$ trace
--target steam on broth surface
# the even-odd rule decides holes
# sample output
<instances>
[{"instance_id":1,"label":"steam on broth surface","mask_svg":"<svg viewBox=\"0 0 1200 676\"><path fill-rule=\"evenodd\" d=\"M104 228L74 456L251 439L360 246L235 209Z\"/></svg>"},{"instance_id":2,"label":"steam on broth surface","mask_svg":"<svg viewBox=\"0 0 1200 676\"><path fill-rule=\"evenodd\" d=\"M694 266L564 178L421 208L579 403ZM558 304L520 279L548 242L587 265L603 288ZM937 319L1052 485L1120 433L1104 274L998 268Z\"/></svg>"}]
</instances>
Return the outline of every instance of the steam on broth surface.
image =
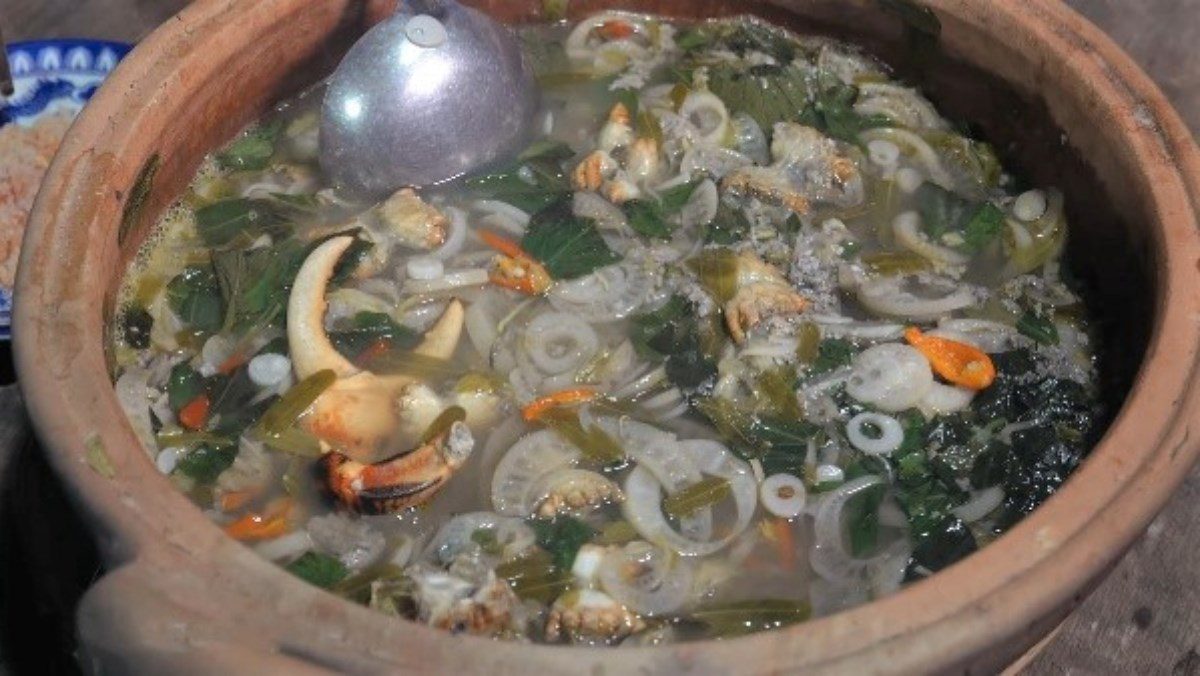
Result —
<instances>
[{"instance_id":1,"label":"steam on broth surface","mask_svg":"<svg viewBox=\"0 0 1200 676\"><path fill-rule=\"evenodd\" d=\"M1095 359L1084 304L1063 277L1059 259L1066 234L1062 195L1050 187L1020 189L986 144L963 135L918 93L850 44L789 34L748 18L687 25L645 15L606 12L574 25L527 26L521 35L545 91L539 138L513 164L439 188L399 191L378 204L362 203L324 183L316 161L320 88L284 105L209 158L128 273L113 337L119 399L158 468L226 531L301 578L380 611L455 631L542 642L639 645L727 636L788 625L879 597L953 563L990 541L1050 496L1080 461L1100 431Z\"/></svg>"}]
</instances>

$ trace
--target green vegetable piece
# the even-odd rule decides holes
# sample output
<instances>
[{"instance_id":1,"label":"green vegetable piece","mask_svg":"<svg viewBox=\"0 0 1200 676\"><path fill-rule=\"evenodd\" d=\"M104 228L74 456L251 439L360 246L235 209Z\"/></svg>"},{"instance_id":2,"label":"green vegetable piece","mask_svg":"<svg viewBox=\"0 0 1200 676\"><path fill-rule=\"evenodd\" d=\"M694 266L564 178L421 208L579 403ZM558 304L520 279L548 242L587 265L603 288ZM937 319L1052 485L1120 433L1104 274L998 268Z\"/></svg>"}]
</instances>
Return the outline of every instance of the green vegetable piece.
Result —
<instances>
[{"instance_id":1,"label":"green vegetable piece","mask_svg":"<svg viewBox=\"0 0 1200 676\"><path fill-rule=\"evenodd\" d=\"M468 178L464 182L466 187L478 197L503 201L531 213L536 213L568 197L571 192L571 185L563 170L562 162L574 154L566 144L538 142L522 153L517 162L497 171Z\"/></svg>"},{"instance_id":2,"label":"green vegetable piece","mask_svg":"<svg viewBox=\"0 0 1200 676\"><path fill-rule=\"evenodd\" d=\"M632 524L625 520L619 520L607 524L603 529L593 540L594 543L602 546L624 544L639 538L640 536Z\"/></svg>"},{"instance_id":3,"label":"green vegetable piece","mask_svg":"<svg viewBox=\"0 0 1200 676\"><path fill-rule=\"evenodd\" d=\"M550 275L556 279L573 279L590 273L597 269L619 261L620 257L610 249L592 220L573 216L570 201L561 201L535 214L531 219L521 243L522 248L545 266Z\"/></svg>"},{"instance_id":4,"label":"green vegetable piece","mask_svg":"<svg viewBox=\"0 0 1200 676\"><path fill-rule=\"evenodd\" d=\"M196 210L195 215L197 232L204 244L210 247L223 247L239 239L249 242L265 233L273 233L283 220L283 216L275 204L270 200L260 200L245 198L232 198L219 201Z\"/></svg>"},{"instance_id":5,"label":"green vegetable piece","mask_svg":"<svg viewBox=\"0 0 1200 676\"><path fill-rule=\"evenodd\" d=\"M298 458L318 458L323 451L319 440L313 435L297 427L291 427L278 434L266 436L263 440L266 447L276 451L289 454Z\"/></svg>"},{"instance_id":6,"label":"green vegetable piece","mask_svg":"<svg viewBox=\"0 0 1200 676\"><path fill-rule=\"evenodd\" d=\"M601 428L594 425L584 429L576 411L560 407L550 409L543 413L540 420L545 426L553 430L560 436L576 447L588 458L603 464L623 463L626 457L625 451L615 439Z\"/></svg>"},{"instance_id":7,"label":"green vegetable piece","mask_svg":"<svg viewBox=\"0 0 1200 676\"><path fill-rule=\"evenodd\" d=\"M572 579L569 571L557 566L549 553L539 549L516 559L499 564L495 570L498 577L506 580L513 591L519 598L536 600L546 604L551 603L569 588Z\"/></svg>"},{"instance_id":8,"label":"green vegetable piece","mask_svg":"<svg viewBox=\"0 0 1200 676\"><path fill-rule=\"evenodd\" d=\"M339 352L353 361L377 344L385 345L388 352L406 350L416 347L421 342L421 334L396 322L391 316L385 313L362 311L354 315L349 327L329 332L331 341Z\"/></svg>"},{"instance_id":9,"label":"green vegetable piece","mask_svg":"<svg viewBox=\"0 0 1200 676\"><path fill-rule=\"evenodd\" d=\"M214 333L220 330L223 322L223 303L216 277L209 267L192 267L187 268L167 284L167 301L171 309L186 325L204 333Z\"/></svg>"},{"instance_id":10,"label":"green vegetable piece","mask_svg":"<svg viewBox=\"0 0 1200 676\"><path fill-rule=\"evenodd\" d=\"M811 608L807 602L774 598L767 598L702 606L681 619L702 624L706 627L706 638L728 638L765 630L776 629L806 621L811 615Z\"/></svg>"},{"instance_id":11,"label":"green vegetable piece","mask_svg":"<svg viewBox=\"0 0 1200 676\"><path fill-rule=\"evenodd\" d=\"M924 230L931 240L942 244L944 236L953 233L960 235L962 242L954 248L969 254L976 254L1000 235L1004 221L1004 214L999 208L989 202L975 202L962 197L933 183L927 182L920 186L916 194Z\"/></svg>"},{"instance_id":12,"label":"green vegetable piece","mask_svg":"<svg viewBox=\"0 0 1200 676\"><path fill-rule=\"evenodd\" d=\"M287 565L286 569L291 573L311 584L324 589L330 589L348 577L349 571L341 561L335 557L311 551L305 553Z\"/></svg>"},{"instance_id":13,"label":"green vegetable piece","mask_svg":"<svg viewBox=\"0 0 1200 676\"><path fill-rule=\"evenodd\" d=\"M232 464L237 455L237 450L235 446L214 446L207 444L202 444L179 459L175 470L191 478L200 484L206 485L214 483L219 475Z\"/></svg>"},{"instance_id":14,"label":"green vegetable piece","mask_svg":"<svg viewBox=\"0 0 1200 676\"><path fill-rule=\"evenodd\" d=\"M739 266L738 256L732 250L721 248L705 249L687 261L687 265L696 275L698 280L717 302L724 303L733 298L737 290L737 278Z\"/></svg>"},{"instance_id":15,"label":"green vegetable piece","mask_svg":"<svg viewBox=\"0 0 1200 676\"><path fill-rule=\"evenodd\" d=\"M310 250L298 241L290 239L273 246L244 250L214 251L212 257L213 265L226 310L223 322L224 329L239 333L245 333L256 328L282 325L292 284Z\"/></svg>"},{"instance_id":16,"label":"green vegetable piece","mask_svg":"<svg viewBox=\"0 0 1200 676\"><path fill-rule=\"evenodd\" d=\"M887 488L881 484L868 487L852 498L846 505L846 521L851 554L856 557L864 557L874 550L878 542L879 526L878 512ZM847 478L852 478L848 471Z\"/></svg>"},{"instance_id":17,"label":"green vegetable piece","mask_svg":"<svg viewBox=\"0 0 1200 676\"><path fill-rule=\"evenodd\" d=\"M228 437L204 431L174 431L172 432L161 432L155 435L156 443L160 449L170 447L189 448L201 444L207 444L215 446L225 446L234 444L235 440Z\"/></svg>"},{"instance_id":18,"label":"green vegetable piece","mask_svg":"<svg viewBox=\"0 0 1200 676\"><path fill-rule=\"evenodd\" d=\"M704 235L706 243L722 245L732 245L747 239L751 225L742 209L731 206L722 200L718 205L718 210L712 222L708 225Z\"/></svg>"},{"instance_id":19,"label":"green vegetable piece","mask_svg":"<svg viewBox=\"0 0 1200 676\"><path fill-rule=\"evenodd\" d=\"M465 409L460 406L450 406L439 414L423 433L420 440L420 444L427 444L449 430L454 423L464 421L468 415Z\"/></svg>"},{"instance_id":20,"label":"green vegetable piece","mask_svg":"<svg viewBox=\"0 0 1200 676\"><path fill-rule=\"evenodd\" d=\"M819 356L820 352L821 335L820 328L813 322L806 321L800 324L797 334L798 339L796 353L798 361L803 364L813 364Z\"/></svg>"},{"instance_id":21,"label":"green vegetable piece","mask_svg":"<svg viewBox=\"0 0 1200 676\"><path fill-rule=\"evenodd\" d=\"M327 369L314 373L292 387L281 397L272 404L259 421L256 430L257 435L263 437L277 436L292 426L299 417L315 402L317 398L335 382L337 377L334 371Z\"/></svg>"},{"instance_id":22,"label":"green vegetable piece","mask_svg":"<svg viewBox=\"0 0 1200 676\"><path fill-rule=\"evenodd\" d=\"M774 66L758 67L744 73L727 66L715 66L710 69L709 90L725 102L731 114L744 113L750 116L765 130L771 129L776 122L799 121L809 102L808 86L805 73L801 69L789 66ZM790 59L779 63L790 63Z\"/></svg>"},{"instance_id":23,"label":"green vegetable piece","mask_svg":"<svg viewBox=\"0 0 1200 676\"><path fill-rule=\"evenodd\" d=\"M694 180L663 190L659 195L659 203L664 214L669 216L679 213L688 202L702 181Z\"/></svg>"},{"instance_id":24,"label":"green vegetable piece","mask_svg":"<svg viewBox=\"0 0 1200 676\"><path fill-rule=\"evenodd\" d=\"M661 239L669 239L674 227L668 222L666 213L661 205L651 199L633 199L625 202L621 207L632 229L645 237Z\"/></svg>"},{"instance_id":25,"label":"green vegetable piece","mask_svg":"<svg viewBox=\"0 0 1200 676\"><path fill-rule=\"evenodd\" d=\"M663 501L663 511L669 516L676 518L684 518L703 508L717 504L728 497L731 493L731 487L729 481L723 477L707 476L696 483L686 487L666 497Z\"/></svg>"},{"instance_id":26,"label":"green vegetable piece","mask_svg":"<svg viewBox=\"0 0 1200 676\"><path fill-rule=\"evenodd\" d=\"M1059 335L1055 325L1050 317L1042 316L1030 311L1027 311L1021 315L1016 324L1017 332L1030 338L1041 345L1057 345L1059 341Z\"/></svg>"},{"instance_id":27,"label":"green vegetable piece","mask_svg":"<svg viewBox=\"0 0 1200 676\"><path fill-rule=\"evenodd\" d=\"M216 155L217 164L223 169L233 171L260 170L266 168L275 151L275 142L282 128L279 123L273 123L251 129L233 142L224 150Z\"/></svg>"},{"instance_id":28,"label":"green vegetable piece","mask_svg":"<svg viewBox=\"0 0 1200 676\"><path fill-rule=\"evenodd\" d=\"M177 414L186 405L204 392L204 378L185 361L183 361L173 367L169 375L167 389L169 407Z\"/></svg>"},{"instance_id":29,"label":"green vegetable piece","mask_svg":"<svg viewBox=\"0 0 1200 676\"><path fill-rule=\"evenodd\" d=\"M810 376L824 374L845 366L849 366L857 350L852 343L844 339L830 338L821 341L818 347L818 354L809 369Z\"/></svg>"},{"instance_id":30,"label":"green vegetable piece","mask_svg":"<svg viewBox=\"0 0 1200 676\"><path fill-rule=\"evenodd\" d=\"M924 257L911 251L884 251L864 255L861 259L863 263L870 271L882 275L890 276L911 274L927 270L931 267L930 261Z\"/></svg>"},{"instance_id":31,"label":"green vegetable piece","mask_svg":"<svg viewBox=\"0 0 1200 676\"><path fill-rule=\"evenodd\" d=\"M591 539L594 533L593 529L582 521L570 516L558 516L552 519L532 519L527 522L534 531L538 545L548 553L557 569L563 571L570 571L578 550Z\"/></svg>"},{"instance_id":32,"label":"green vegetable piece","mask_svg":"<svg viewBox=\"0 0 1200 676\"><path fill-rule=\"evenodd\" d=\"M680 32L675 41L676 47L685 52L697 51L710 45L714 37L705 26L691 26Z\"/></svg>"},{"instance_id":33,"label":"green vegetable piece","mask_svg":"<svg viewBox=\"0 0 1200 676\"><path fill-rule=\"evenodd\" d=\"M965 225L963 232L963 243L956 248L970 254L975 254L981 251L999 236L1003 227L1005 217L1003 212L1000 208L989 202L984 202Z\"/></svg>"}]
</instances>

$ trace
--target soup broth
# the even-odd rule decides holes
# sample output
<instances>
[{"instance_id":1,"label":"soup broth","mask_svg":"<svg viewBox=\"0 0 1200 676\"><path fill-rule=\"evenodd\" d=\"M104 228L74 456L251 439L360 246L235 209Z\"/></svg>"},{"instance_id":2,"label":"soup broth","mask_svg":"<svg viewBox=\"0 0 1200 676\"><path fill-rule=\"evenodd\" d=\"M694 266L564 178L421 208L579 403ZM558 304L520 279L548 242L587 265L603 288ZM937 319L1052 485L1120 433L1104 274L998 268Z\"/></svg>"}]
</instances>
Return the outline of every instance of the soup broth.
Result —
<instances>
[{"instance_id":1,"label":"soup broth","mask_svg":"<svg viewBox=\"0 0 1200 676\"><path fill-rule=\"evenodd\" d=\"M544 92L536 141L509 163L442 186L400 190L375 204L326 183L317 164L320 87L284 104L209 158L129 269L112 333L119 398L153 462L222 529L304 580L382 612L458 632L547 643L642 645L731 636L785 626L876 598L942 569L990 542L1047 498L1081 461L1101 431L1093 337L1085 306L1059 263L1067 233L1062 195L1051 186L1027 186L1003 167L990 147L943 118L929 101L852 44L794 35L748 17L692 24L608 11L580 22L523 27L520 35Z\"/></svg>"}]
</instances>

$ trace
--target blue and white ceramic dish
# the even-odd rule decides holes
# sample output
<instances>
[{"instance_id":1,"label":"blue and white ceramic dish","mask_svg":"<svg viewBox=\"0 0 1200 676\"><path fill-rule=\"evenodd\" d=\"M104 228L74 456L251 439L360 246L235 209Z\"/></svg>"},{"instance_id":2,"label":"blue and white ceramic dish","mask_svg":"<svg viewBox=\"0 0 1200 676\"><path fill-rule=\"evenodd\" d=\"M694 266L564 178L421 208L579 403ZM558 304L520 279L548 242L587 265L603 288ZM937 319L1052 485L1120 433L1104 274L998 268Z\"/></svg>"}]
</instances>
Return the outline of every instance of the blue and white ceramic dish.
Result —
<instances>
[{"instance_id":1,"label":"blue and white ceramic dish","mask_svg":"<svg viewBox=\"0 0 1200 676\"><path fill-rule=\"evenodd\" d=\"M63 111L76 114L92 96L102 82L131 47L122 43L77 39L61 39L21 42L8 45L7 52L15 88L13 95L0 101L0 126L11 124L30 125L42 116ZM0 287L0 340L9 340L12 300L11 289Z\"/></svg>"}]
</instances>

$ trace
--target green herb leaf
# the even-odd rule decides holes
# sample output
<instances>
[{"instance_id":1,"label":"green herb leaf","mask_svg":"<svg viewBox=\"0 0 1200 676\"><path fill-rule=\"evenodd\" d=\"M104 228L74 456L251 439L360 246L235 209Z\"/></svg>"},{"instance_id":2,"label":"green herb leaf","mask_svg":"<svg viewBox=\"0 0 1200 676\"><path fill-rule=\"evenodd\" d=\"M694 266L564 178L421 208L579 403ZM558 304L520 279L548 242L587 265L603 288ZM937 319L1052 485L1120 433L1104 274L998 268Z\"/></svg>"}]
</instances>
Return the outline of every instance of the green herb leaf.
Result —
<instances>
[{"instance_id":1,"label":"green herb leaf","mask_svg":"<svg viewBox=\"0 0 1200 676\"><path fill-rule=\"evenodd\" d=\"M207 444L202 444L179 459L175 470L191 478L200 484L206 485L214 483L219 475L232 464L237 455L237 449L233 446L211 446Z\"/></svg>"},{"instance_id":2,"label":"green herb leaf","mask_svg":"<svg viewBox=\"0 0 1200 676\"><path fill-rule=\"evenodd\" d=\"M879 524L878 512L886 491L886 485L879 484L868 487L852 498L846 505L846 522L850 545L850 551L853 556L863 558L874 550L878 542Z\"/></svg>"},{"instance_id":3,"label":"green herb leaf","mask_svg":"<svg viewBox=\"0 0 1200 676\"><path fill-rule=\"evenodd\" d=\"M676 518L687 517L699 509L717 504L728 497L731 493L731 487L729 481L721 477L709 476L703 478L698 482L682 489L666 497L663 501L662 508L667 515Z\"/></svg>"},{"instance_id":4,"label":"green herb leaf","mask_svg":"<svg viewBox=\"0 0 1200 676\"><path fill-rule=\"evenodd\" d=\"M284 322L288 299L293 282L309 251L308 247L298 241L289 239L270 247L262 247L249 250L214 251L212 255L213 264L226 310L223 323L224 329L238 333L244 333L254 328L281 326Z\"/></svg>"},{"instance_id":5,"label":"green herb leaf","mask_svg":"<svg viewBox=\"0 0 1200 676\"><path fill-rule=\"evenodd\" d=\"M746 73L727 66L715 66L710 69L709 90L725 102L731 114L744 113L753 118L763 129L770 130L776 122L800 121L802 112L809 106L809 91L804 70L789 66L773 66L755 67Z\"/></svg>"},{"instance_id":6,"label":"green herb leaf","mask_svg":"<svg viewBox=\"0 0 1200 676\"><path fill-rule=\"evenodd\" d=\"M723 201L719 201L717 212L712 222L707 226L704 237L706 243L722 245L732 245L747 239L751 225L742 209L731 206Z\"/></svg>"},{"instance_id":7,"label":"green herb leaf","mask_svg":"<svg viewBox=\"0 0 1200 676\"><path fill-rule=\"evenodd\" d=\"M1057 329L1051 318L1039 315L1033 312L1027 311L1021 315L1016 324L1017 332L1030 338L1041 345L1056 345L1060 342Z\"/></svg>"},{"instance_id":8,"label":"green herb leaf","mask_svg":"<svg viewBox=\"0 0 1200 676\"><path fill-rule=\"evenodd\" d=\"M349 576L349 571L339 559L325 554L309 551L287 565L286 569L291 573L311 584L324 589L329 589Z\"/></svg>"},{"instance_id":9,"label":"green herb leaf","mask_svg":"<svg viewBox=\"0 0 1200 676\"><path fill-rule=\"evenodd\" d=\"M282 126L278 123L273 123L251 129L232 143L227 148L216 155L217 164L223 169L233 171L260 170L266 168L275 151L275 143Z\"/></svg>"},{"instance_id":10,"label":"green herb leaf","mask_svg":"<svg viewBox=\"0 0 1200 676\"><path fill-rule=\"evenodd\" d=\"M564 408L552 408L541 415L541 422L577 448L588 458L604 464L620 463L626 459L626 453L619 443L601 428L594 425L585 429L582 424L576 411Z\"/></svg>"},{"instance_id":11,"label":"green herb leaf","mask_svg":"<svg viewBox=\"0 0 1200 676\"><path fill-rule=\"evenodd\" d=\"M187 268L168 283L166 291L168 303L171 309L187 326L205 333L215 333L221 329L223 321L223 304L217 279L210 267L193 267Z\"/></svg>"},{"instance_id":12,"label":"green herb leaf","mask_svg":"<svg viewBox=\"0 0 1200 676\"><path fill-rule=\"evenodd\" d=\"M916 195L925 232L933 242L942 243L946 234L955 233L961 236L962 242L954 247L966 253L977 254L1000 234L1004 220L1004 214L999 208L989 202L975 202L962 197L933 183L927 182L919 187Z\"/></svg>"},{"instance_id":13,"label":"green herb leaf","mask_svg":"<svg viewBox=\"0 0 1200 676\"><path fill-rule=\"evenodd\" d=\"M593 529L582 521L569 516L559 516L552 519L533 519L528 521L536 536L537 544L549 554L556 568L562 571L570 571L578 550L591 539L594 533Z\"/></svg>"},{"instance_id":14,"label":"green herb leaf","mask_svg":"<svg viewBox=\"0 0 1200 676\"><path fill-rule=\"evenodd\" d=\"M354 362L362 353L378 343L385 345L388 351L406 350L414 348L421 340L421 335L415 331L396 322L388 314L361 310L352 319L348 327L335 330L329 333L331 341L339 352Z\"/></svg>"},{"instance_id":15,"label":"green herb leaf","mask_svg":"<svg viewBox=\"0 0 1200 676\"><path fill-rule=\"evenodd\" d=\"M518 161L498 171L465 179L465 186L478 197L503 201L531 213L537 212L548 207L570 195L571 186L563 170L562 162L575 154L565 144L542 141L535 144L522 153Z\"/></svg>"},{"instance_id":16,"label":"green herb leaf","mask_svg":"<svg viewBox=\"0 0 1200 676\"><path fill-rule=\"evenodd\" d=\"M625 202L621 207L632 229L639 234L647 237L661 239L669 239L673 229L672 225L667 221L667 215L660 204L650 199L632 199Z\"/></svg>"},{"instance_id":17,"label":"green herb leaf","mask_svg":"<svg viewBox=\"0 0 1200 676\"><path fill-rule=\"evenodd\" d=\"M667 216L678 214L689 201L696 190L703 181L698 180L694 180L663 190L659 195L659 202L662 212Z\"/></svg>"},{"instance_id":18,"label":"green herb leaf","mask_svg":"<svg viewBox=\"0 0 1200 676\"><path fill-rule=\"evenodd\" d=\"M599 268L619 261L620 257L610 249L591 219L580 218L573 215L569 201L561 201L533 215L521 243L522 248L544 265L551 276L556 279L573 279L590 273Z\"/></svg>"},{"instance_id":19,"label":"green herb leaf","mask_svg":"<svg viewBox=\"0 0 1200 676\"><path fill-rule=\"evenodd\" d=\"M818 348L818 354L809 369L809 376L821 375L835 370L850 365L857 350L853 344L845 339L830 338L820 341Z\"/></svg>"},{"instance_id":20,"label":"green herb leaf","mask_svg":"<svg viewBox=\"0 0 1200 676\"><path fill-rule=\"evenodd\" d=\"M334 371L327 369L315 373L302 380L291 388L271 405L262 416L256 426L256 435L264 437L277 436L283 433L294 424L299 417L315 402L317 398L338 379Z\"/></svg>"},{"instance_id":21,"label":"green herb leaf","mask_svg":"<svg viewBox=\"0 0 1200 676\"><path fill-rule=\"evenodd\" d=\"M495 569L498 577L505 579L516 595L522 599L533 599L547 604L551 603L565 592L570 586L572 579L569 570L565 570L556 565L550 554L543 550L538 549L519 558L499 564Z\"/></svg>"},{"instance_id":22,"label":"green herb leaf","mask_svg":"<svg viewBox=\"0 0 1200 676\"><path fill-rule=\"evenodd\" d=\"M805 621L811 616L811 608L806 602L774 598L732 602L701 607L681 619L703 624L707 627L706 638L725 638L743 635L754 632L779 628Z\"/></svg>"},{"instance_id":23,"label":"green herb leaf","mask_svg":"<svg viewBox=\"0 0 1200 676\"><path fill-rule=\"evenodd\" d=\"M173 367L169 375L167 389L169 407L177 414L185 406L203 392L205 388L204 379L199 373L191 367L187 361L183 361Z\"/></svg>"},{"instance_id":24,"label":"green herb leaf","mask_svg":"<svg viewBox=\"0 0 1200 676\"><path fill-rule=\"evenodd\" d=\"M258 200L246 198L232 198L219 201L196 210L195 215L197 232L204 244L209 247L223 247L239 239L249 242L279 226L283 219L270 200Z\"/></svg>"}]
</instances>

